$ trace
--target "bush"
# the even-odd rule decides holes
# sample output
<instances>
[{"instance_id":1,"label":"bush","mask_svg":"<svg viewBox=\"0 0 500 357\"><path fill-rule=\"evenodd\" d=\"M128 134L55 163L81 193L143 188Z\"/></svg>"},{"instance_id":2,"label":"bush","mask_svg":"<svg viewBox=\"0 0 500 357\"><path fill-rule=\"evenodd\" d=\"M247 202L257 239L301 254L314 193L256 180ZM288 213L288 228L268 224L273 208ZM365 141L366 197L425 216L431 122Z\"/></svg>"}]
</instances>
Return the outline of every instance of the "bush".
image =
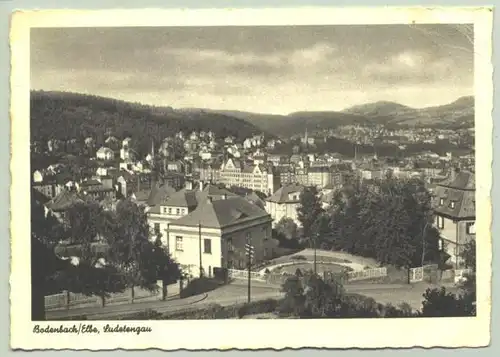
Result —
<instances>
[{"instance_id":1,"label":"bush","mask_svg":"<svg viewBox=\"0 0 500 357\"><path fill-rule=\"evenodd\" d=\"M295 255L289 258L292 260L301 260L305 261L308 259L303 255Z\"/></svg>"},{"instance_id":2,"label":"bush","mask_svg":"<svg viewBox=\"0 0 500 357\"><path fill-rule=\"evenodd\" d=\"M279 301L274 299L269 299L265 300L259 301L249 303L242 306L238 309L238 317L241 318L244 316L249 315L264 313L268 313L276 311L276 310L279 305Z\"/></svg>"},{"instance_id":3,"label":"bush","mask_svg":"<svg viewBox=\"0 0 500 357\"><path fill-rule=\"evenodd\" d=\"M180 298L184 298L197 295L211 291L215 289L221 285L221 281L216 279L212 278L201 277L203 278L198 278L191 281L180 293Z\"/></svg>"}]
</instances>

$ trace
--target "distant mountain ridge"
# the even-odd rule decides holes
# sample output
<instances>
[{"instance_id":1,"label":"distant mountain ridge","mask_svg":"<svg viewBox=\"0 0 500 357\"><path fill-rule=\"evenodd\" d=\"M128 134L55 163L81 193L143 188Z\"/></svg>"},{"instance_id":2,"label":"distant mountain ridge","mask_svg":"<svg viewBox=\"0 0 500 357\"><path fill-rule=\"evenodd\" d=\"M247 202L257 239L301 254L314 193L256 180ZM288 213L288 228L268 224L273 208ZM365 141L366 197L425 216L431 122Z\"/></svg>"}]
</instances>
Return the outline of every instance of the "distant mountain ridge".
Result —
<instances>
[{"instance_id":1,"label":"distant mountain ridge","mask_svg":"<svg viewBox=\"0 0 500 357\"><path fill-rule=\"evenodd\" d=\"M306 128L310 130L319 129L332 129L340 125L353 124L369 125L380 124L397 127L408 126L418 126L448 128L472 127L474 123L474 96L462 97L451 103L439 106L423 108L413 108L394 102L382 101L353 106L342 111L304 111L291 113L287 115L266 114L240 111L206 109L206 111L221 113L250 122L263 130L270 132L282 137L287 137L298 134L303 133Z\"/></svg>"}]
</instances>

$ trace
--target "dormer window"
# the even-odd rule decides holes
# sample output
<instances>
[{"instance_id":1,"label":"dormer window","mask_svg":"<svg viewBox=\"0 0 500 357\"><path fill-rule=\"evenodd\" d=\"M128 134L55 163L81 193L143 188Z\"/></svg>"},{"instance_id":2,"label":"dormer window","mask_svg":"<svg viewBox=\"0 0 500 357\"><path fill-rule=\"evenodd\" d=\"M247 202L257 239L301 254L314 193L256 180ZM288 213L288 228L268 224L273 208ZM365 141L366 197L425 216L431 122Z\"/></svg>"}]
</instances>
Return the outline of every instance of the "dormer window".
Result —
<instances>
[{"instance_id":1,"label":"dormer window","mask_svg":"<svg viewBox=\"0 0 500 357\"><path fill-rule=\"evenodd\" d=\"M451 209L454 209L455 207L455 201L451 201L449 206L450 206Z\"/></svg>"},{"instance_id":2,"label":"dormer window","mask_svg":"<svg viewBox=\"0 0 500 357\"><path fill-rule=\"evenodd\" d=\"M444 203L444 198L440 198L439 203L439 204L441 207Z\"/></svg>"}]
</instances>

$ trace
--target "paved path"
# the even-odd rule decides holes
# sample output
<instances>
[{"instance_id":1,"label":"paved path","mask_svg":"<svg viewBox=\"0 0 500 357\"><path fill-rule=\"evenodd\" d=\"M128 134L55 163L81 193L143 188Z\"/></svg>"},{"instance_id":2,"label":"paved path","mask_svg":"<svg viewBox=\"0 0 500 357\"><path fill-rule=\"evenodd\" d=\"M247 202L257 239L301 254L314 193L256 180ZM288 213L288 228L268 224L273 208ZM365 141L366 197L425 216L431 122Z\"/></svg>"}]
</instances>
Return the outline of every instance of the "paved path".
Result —
<instances>
[{"instance_id":1,"label":"paved path","mask_svg":"<svg viewBox=\"0 0 500 357\"><path fill-rule=\"evenodd\" d=\"M70 317L86 316L90 319L103 319L115 316L137 312L141 312L147 309L152 309L161 312L161 311L180 310L191 307L201 302L207 298L207 293L198 295L182 299L176 299L164 301L152 301L112 305L101 307L96 306L81 308L74 308L67 310L50 310L46 312L46 317L48 320L53 319L58 319Z\"/></svg>"},{"instance_id":2,"label":"paved path","mask_svg":"<svg viewBox=\"0 0 500 357\"><path fill-rule=\"evenodd\" d=\"M161 313L180 311L192 308L202 308L214 304L225 306L243 303L247 302L248 296L246 281L240 280L207 293L187 298L168 301L159 301L109 306L103 308L95 307L47 312L47 319L60 319L65 317L86 315L89 320L99 320L112 319L119 316L151 309ZM390 303L395 306L404 302L409 304L414 310L421 309L423 299L422 295L428 287L435 287L425 283L411 284L359 284L344 285L347 293L356 293L371 297L379 303ZM251 289L251 301L280 298L284 296L279 285L252 282ZM456 292L453 288L448 287L449 292Z\"/></svg>"}]
</instances>

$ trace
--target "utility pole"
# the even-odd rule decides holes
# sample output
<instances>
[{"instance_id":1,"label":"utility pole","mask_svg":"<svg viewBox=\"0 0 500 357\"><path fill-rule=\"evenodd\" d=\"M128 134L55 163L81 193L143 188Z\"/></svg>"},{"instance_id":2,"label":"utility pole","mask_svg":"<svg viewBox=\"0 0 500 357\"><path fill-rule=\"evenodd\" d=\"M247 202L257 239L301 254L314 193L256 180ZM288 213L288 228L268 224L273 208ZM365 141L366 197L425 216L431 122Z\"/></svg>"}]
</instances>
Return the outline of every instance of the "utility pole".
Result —
<instances>
[{"instance_id":1,"label":"utility pole","mask_svg":"<svg viewBox=\"0 0 500 357\"><path fill-rule=\"evenodd\" d=\"M245 246L246 254L248 258L248 298L247 300L249 304L251 300L251 265L254 252L254 248L251 244L251 239L252 238L248 237L247 242Z\"/></svg>"},{"instance_id":2,"label":"utility pole","mask_svg":"<svg viewBox=\"0 0 500 357\"><path fill-rule=\"evenodd\" d=\"M316 233L314 236L313 240L314 248L314 273L316 276L317 272L317 238L318 234Z\"/></svg>"},{"instance_id":3,"label":"utility pole","mask_svg":"<svg viewBox=\"0 0 500 357\"><path fill-rule=\"evenodd\" d=\"M200 221L198 227L199 233L199 262L200 268L199 266L200 274L200 278L203 277L204 273L203 275L202 255L202 242L201 227L201 223Z\"/></svg>"}]
</instances>

